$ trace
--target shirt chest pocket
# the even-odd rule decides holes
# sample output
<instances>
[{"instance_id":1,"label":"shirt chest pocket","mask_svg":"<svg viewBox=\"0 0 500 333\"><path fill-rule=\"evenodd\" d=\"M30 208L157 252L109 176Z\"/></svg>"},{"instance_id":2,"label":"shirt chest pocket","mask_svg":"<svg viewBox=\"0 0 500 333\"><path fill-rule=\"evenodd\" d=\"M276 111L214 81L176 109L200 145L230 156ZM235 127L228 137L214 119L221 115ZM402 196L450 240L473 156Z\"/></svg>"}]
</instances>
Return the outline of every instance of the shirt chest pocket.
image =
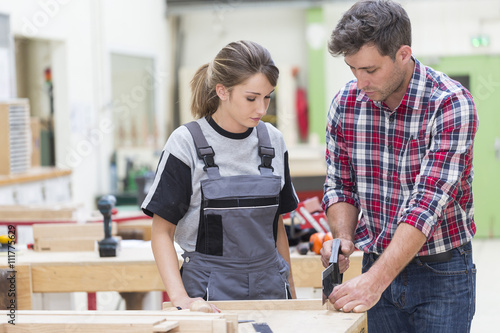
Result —
<instances>
[{"instance_id":1,"label":"shirt chest pocket","mask_svg":"<svg viewBox=\"0 0 500 333\"><path fill-rule=\"evenodd\" d=\"M397 169L400 182L402 186L413 186L416 178L420 172L422 162L426 153L427 147L425 137L420 139L420 138L415 139L412 135L406 143L406 147L402 150L397 162Z\"/></svg>"}]
</instances>

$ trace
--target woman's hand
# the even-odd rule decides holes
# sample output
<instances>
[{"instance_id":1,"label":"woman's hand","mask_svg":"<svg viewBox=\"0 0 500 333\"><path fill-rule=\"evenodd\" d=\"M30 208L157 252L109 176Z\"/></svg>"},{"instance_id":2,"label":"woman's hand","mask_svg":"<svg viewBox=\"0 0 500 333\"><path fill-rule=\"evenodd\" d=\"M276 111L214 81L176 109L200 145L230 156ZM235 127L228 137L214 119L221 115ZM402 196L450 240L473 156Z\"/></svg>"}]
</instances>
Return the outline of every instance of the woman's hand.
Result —
<instances>
[{"instance_id":1,"label":"woman's hand","mask_svg":"<svg viewBox=\"0 0 500 333\"><path fill-rule=\"evenodd\" d=\"M173 301L173 305L182 309L189 309L192 311L204 312L213 313L220 313L221 311L214 305L206 301L199 297L194 298L186 297L179 300Z\"/></svg>"}]
</instances>

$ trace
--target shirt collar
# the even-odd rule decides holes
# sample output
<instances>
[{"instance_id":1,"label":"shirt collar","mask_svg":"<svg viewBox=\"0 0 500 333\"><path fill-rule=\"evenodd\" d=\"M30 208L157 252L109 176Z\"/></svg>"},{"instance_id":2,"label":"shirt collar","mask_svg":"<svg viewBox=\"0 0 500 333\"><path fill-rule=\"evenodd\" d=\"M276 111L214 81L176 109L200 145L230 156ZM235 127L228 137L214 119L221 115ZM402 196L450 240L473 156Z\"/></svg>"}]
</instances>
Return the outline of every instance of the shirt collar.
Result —
<instances>
[{"instance_id":1,"label":"shirt collar","mask_svg":"<svg viewBox=\"0 0 500 333\"><path fill-rule=\"evenodd\" d=\"M220 127L211 116L207 116L206 119L210 125L215 131L221 135L231 139L244 139L248 137L249 137L253 130L253 128L248 128L248 130L242 133L235 133L229 132Z\"/></svg>"},{"instance_id":2,"label":"shirt collar","mask_svg":"<svg viewBox=\"0 0 500 333\"><path fill-rule=\"evenodd\" d=\"M426 67L419 62L416 58L412 56L412 60L414 60L415 64L414 69L407 91L398 107L405 106L411 109L418 109L424 96L425 90ZM371 99L360 89L356 100L367 102ZM372 101L377 107L381 108L384 104L381 102Z\"/></svg>"}]
</instances>

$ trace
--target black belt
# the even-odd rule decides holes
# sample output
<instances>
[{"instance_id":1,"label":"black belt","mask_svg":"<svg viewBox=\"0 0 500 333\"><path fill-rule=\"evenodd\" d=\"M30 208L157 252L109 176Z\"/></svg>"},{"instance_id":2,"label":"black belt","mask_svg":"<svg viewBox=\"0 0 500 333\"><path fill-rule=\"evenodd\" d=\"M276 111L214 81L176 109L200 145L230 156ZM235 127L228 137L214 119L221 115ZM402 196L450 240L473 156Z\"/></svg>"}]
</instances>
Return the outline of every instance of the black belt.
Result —
<instances>
[{"instance_id":1,"label":"black belt","mask_svg":"<svg viewBox=\"0 0 500 333\"><path fill-rule=\"evenodd\" d=\"M409 263L417 263L415 264L422 263L438 263L447 262L451 260L453 255L452 250L453 252L453 249L446 252L441 253L432 255L422 256L418 256L412 259L413 260Z\"/></svg>"},{"instance_id":2,"label":"black belt","mask_svg":"<svg viewBox=\"0 0 500 333\"><path fill-rule=\"evenodd\" d=\"M417 256L413 258L410 262L410 264L432 263L438 263L447 262L451 260L453 255L453 249L446 252L441 253L432 255L422 256ZM372 254L374 259L377 260L380 255L373 253Z\"/></svg>"}]
</instances>

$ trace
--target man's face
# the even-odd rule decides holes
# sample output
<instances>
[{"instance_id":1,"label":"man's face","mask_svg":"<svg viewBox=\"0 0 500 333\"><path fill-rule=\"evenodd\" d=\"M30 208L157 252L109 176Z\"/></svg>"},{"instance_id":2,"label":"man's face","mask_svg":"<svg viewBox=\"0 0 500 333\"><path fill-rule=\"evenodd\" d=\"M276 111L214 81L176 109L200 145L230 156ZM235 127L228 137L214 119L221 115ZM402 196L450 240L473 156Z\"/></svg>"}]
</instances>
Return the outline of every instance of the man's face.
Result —
<instances>
[{"instance_id":1,"label":"man's face","mask_svg":"<svg viewBox=\"0 0 500 333\"><path fill-rule=\"evenodd\" d=\"M407 88L404 84L405 80L405 72L398 56L394 62L389 56L382 56L374 45L364 45L358 52L352 55L345 56L345 61L350 68L357 80L357 85L372 101L384 101L388 105L392 102L396 101L398 105L405 93Z\"/></svg>"}]
</instances>

